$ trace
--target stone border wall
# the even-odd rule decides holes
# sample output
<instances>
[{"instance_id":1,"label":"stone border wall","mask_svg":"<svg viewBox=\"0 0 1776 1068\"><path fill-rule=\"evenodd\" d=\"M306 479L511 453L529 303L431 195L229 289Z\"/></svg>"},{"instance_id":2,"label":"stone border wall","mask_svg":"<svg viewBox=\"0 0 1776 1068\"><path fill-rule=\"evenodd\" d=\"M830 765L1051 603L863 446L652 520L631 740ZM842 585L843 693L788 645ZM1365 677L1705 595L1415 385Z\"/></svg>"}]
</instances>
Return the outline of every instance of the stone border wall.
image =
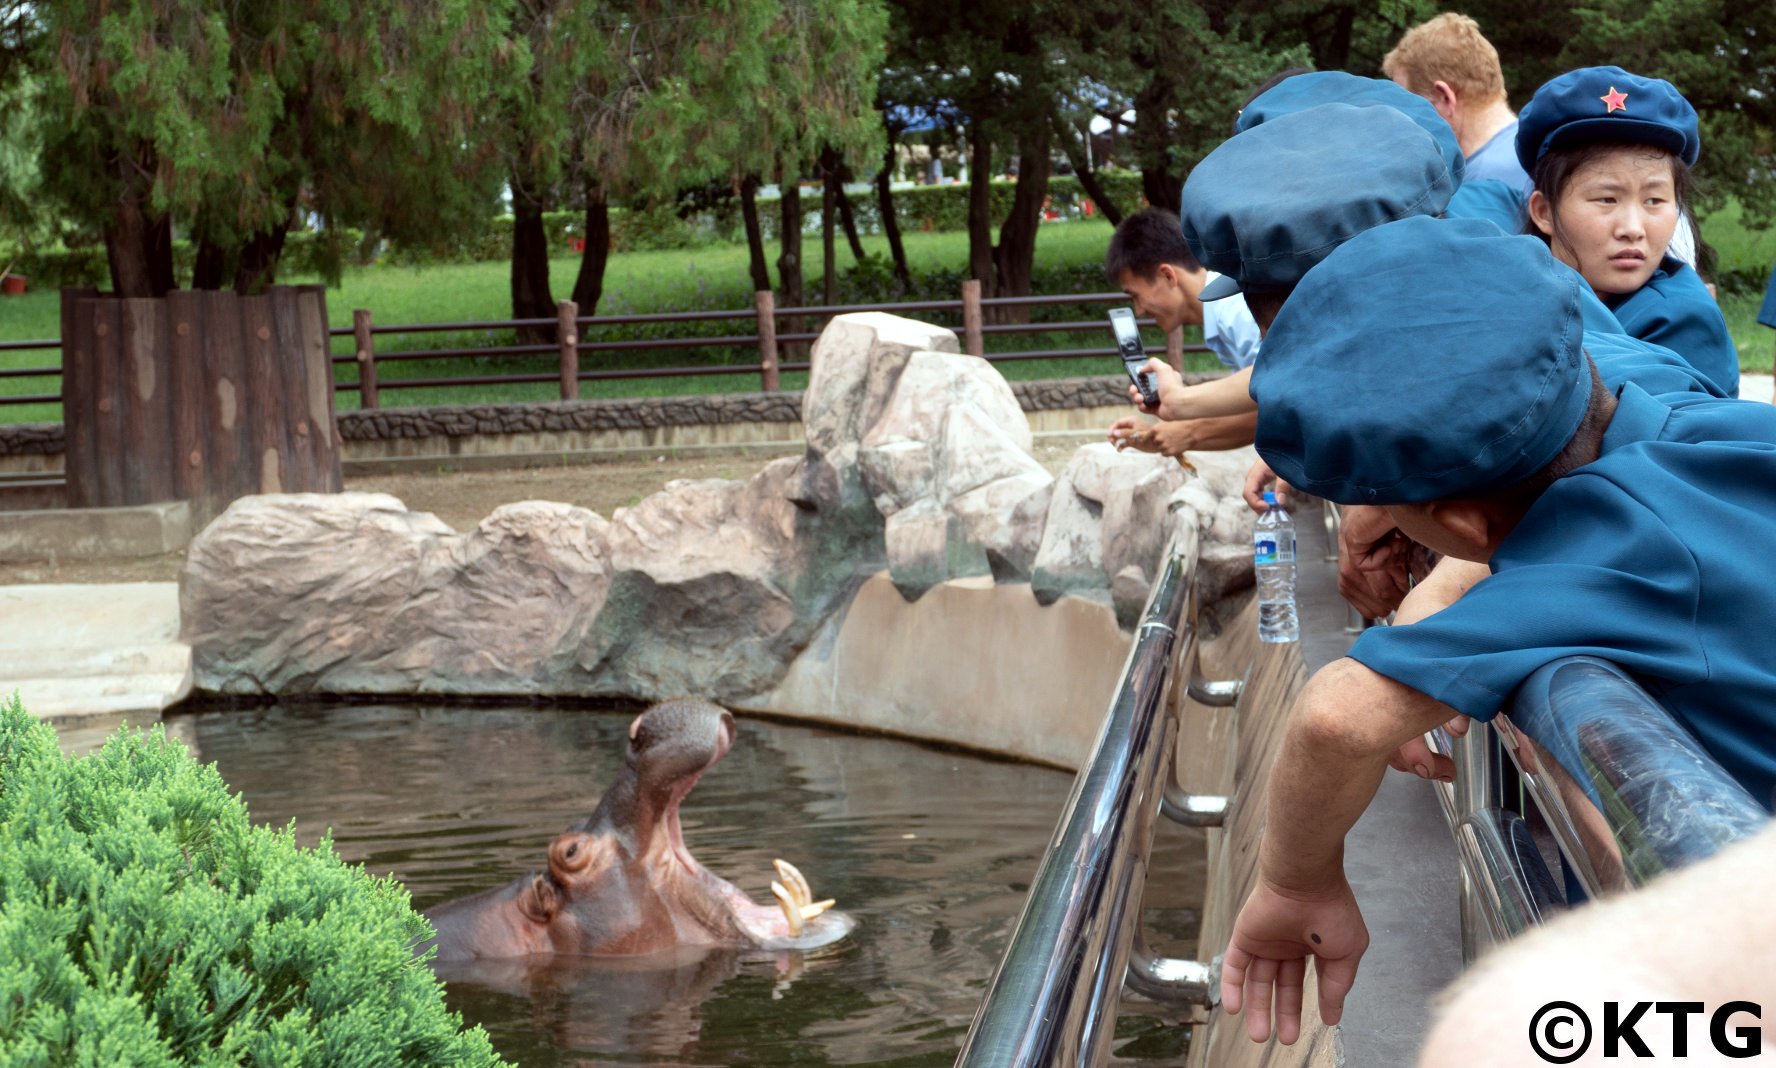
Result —
<instances>
[{"instance_id":1,"label":"stone border wall","mask_svg":"<svg viewBox=\"0 0 1776 1068\"><path fill-rule=\"evenodd\" d=\"M346 443L484 436L651 431L677 427L800 423L802 392L782 392L520 404L445 406L344 411L336 415L340 436ZM1009 383L1021 407L1028 413L1125 406L1125 380L1115 376ZM59 456L64 450L63 426L58 423L0 424L0 458ZM4 465L7 470L44 470L45 464L15 461ZM1185 376L1188 382L1203 381L1220 375L1195 373Z\"/></svg>"}]
</instances>

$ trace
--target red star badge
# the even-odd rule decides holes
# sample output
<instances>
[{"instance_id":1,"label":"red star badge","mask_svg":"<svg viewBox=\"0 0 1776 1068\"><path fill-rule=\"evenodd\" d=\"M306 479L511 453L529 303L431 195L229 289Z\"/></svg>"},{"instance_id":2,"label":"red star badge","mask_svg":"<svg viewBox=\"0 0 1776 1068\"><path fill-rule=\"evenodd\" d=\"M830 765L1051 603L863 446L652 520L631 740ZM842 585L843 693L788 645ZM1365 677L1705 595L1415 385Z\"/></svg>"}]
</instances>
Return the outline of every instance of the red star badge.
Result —
<instances>
[{"instance_id":1,"label":"red star badge","mask_svg":"<svg viewBox=\"0 0 1776 1068\"><path fill-rule=\"evenodd\" d=\"M1618 91L1615 87L1611 86L1609 94L1598 98L1606 104L1606 114L1619 110L1626 110L1627 95Z\"/></svg>"}]
</instances>

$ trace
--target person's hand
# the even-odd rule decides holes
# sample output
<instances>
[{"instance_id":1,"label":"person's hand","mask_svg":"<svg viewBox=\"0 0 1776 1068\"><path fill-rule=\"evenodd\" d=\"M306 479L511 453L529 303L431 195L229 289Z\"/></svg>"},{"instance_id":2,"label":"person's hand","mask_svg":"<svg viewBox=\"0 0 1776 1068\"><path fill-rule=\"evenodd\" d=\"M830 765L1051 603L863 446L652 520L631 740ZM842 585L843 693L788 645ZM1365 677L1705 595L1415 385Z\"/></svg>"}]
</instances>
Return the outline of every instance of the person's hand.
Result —
<instances>
[{"instance_id":1,"label":"person's hand","mask_svg":"<svg viewBox=\"0 0 1776 1068\"><path fill-rule=\"evenodd\" d=\"M1274 1007L1276 1037L1287 1046L1299 1038L1307 961L1312 957L1316 967L1320 1018L1328 1025L1337 1025L1369 936L1350 888L1342 873L1322 894L1296 894L1272 886L1261 876L1237 917L1223 963L1221 982L1222 1003L1231 1015L1245 1012L1247 1034L1256 1042L1265 1042L1271 1034Z\"/></svg>"},{"instance_id":2,"label":"person's hand","mask_svg":"<svg viewBox=\"0 0 1776 1068\"><path fill-rule=\"evenodd\" d=\"M1396 770L1417 776L1422 779L1452 782L1456 776L1456 767L1452 758L1434 751L1423 735L1404 744L1389 759L1388 764ZM1465 737L1471 726L1471 717L1459 715L1447 721L1442 729L1453 738Z\"/></svg>"},{"instance_id":3,"label":"person's hand","mask_svg":"<svg viewBox=\"0 0 1776 1068\"><path fill-rule=\"evenodd\" d=\"M1274 490L1278 504L1284 507L1288 507L1290 488L1288 483L1277 477L1265 461L1258 458L1248 470L1242 491L1242 497L1253 510L1261 514L1267 511L1269 506L1263 500L1264 492L1274 486Z\"/></svg>"},{"instance_id":4,"label":"person's hand","mask_svg":"<svg viewBox=\"0 0 1776 1068\"><path fill-rule=\"evenodd\" d=\"M1410 587L1408 572L1409 553L1412 543L1398 530L1384 508L1351 504L1340 509L1338 593L1367 619L1383 618L1398 608Z\"/></svg>"},{"instance_id":5,"label":"person's hand","mask_svg":"<svg viewBox=\"0 0 1776 1068\"><path fill-rule=\"evenodd\" d=\"M1189 427L1183 421L1164 421L1154 424L1147 424L1135 417L1123 417L1115 421L1109 430L1110 440L1118 449L1133 448L1143 452L1179 458L1190 446Z\"/></svg>"},{"instance_id":6,"label":"person's hand","mask_svg":"<svg viewBox=\"0 0 1776 1068\"><path fill-rule=\"evenodd\" d=\"M1144 413L1163 419L1174 419L1179 417L1168 404L1168 397L1175 405L1177 394L1185 388L1181 376L1170 364L1156 358L1149 358L1141 371L1151 376L1160 402L1156 407L1148 406L1137 387L1131 382L1128 388L1128 394L1132 404Z\"/></svg>"}]
</instances>

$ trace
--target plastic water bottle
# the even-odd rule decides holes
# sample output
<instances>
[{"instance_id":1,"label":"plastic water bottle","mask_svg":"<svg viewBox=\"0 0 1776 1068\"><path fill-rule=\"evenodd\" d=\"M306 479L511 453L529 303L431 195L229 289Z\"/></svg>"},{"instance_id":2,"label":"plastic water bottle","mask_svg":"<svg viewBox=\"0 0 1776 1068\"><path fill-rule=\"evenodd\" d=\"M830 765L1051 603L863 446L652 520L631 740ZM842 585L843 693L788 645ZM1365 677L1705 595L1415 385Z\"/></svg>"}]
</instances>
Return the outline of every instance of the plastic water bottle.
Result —
<instances>
[{"instance_id":1,"label":"plastic water bottle","mask_svg":"<svg viewBox=\"0 0 1776 1068\"><path fill-rule=\"evenodd\" d=\"M1296 568L1296 544L1294 523L1286 509L1276 503L1275 492L1264 493L1266 509L1256 520L1254 534L1254 559L1259 605L1258 631L1261 640L1267 642L1294 642L1300 639L1295 594Z\"/></svg>"}]
</instances>

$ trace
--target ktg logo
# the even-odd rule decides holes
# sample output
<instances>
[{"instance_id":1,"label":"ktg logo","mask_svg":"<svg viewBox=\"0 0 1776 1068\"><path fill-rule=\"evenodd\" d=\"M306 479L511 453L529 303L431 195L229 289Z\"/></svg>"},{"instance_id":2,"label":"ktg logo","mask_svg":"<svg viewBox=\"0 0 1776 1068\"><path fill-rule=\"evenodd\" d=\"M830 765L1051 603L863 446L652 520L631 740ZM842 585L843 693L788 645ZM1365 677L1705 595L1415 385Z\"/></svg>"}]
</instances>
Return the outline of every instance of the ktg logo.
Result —
<instances>
[{"instance_id":1,"label":"ktg logo","mask_svg":"<svg viewBox=\"0 0 1776 1068\"><path fill-rule=\"evenodd\" d=\"M1689 1057L1692 1047L1691 1022L1699 1017L1707 1019L1707 1038L1714 1051L1727 1058L1746 1059L1759 1056L1762 1049L1761 1027L1744 1019L1761 1020L1761 1005L1746 1001L1730 1001L1710 1010L1704 1002L1695 1001L1638 1002L1630 1004L1604 1002L1601 1028L1594 1030L1592 1020L1580 1006L1568 1001L1555 1001L1542 1006L1530 1020L1528 1034L1532 1049L1545 1063L1566 1064L1576 1061L1592 1047L1594 1039L1599 1039L1602 1058L1645 1058L1668 1055L1675 1058ZM1655 1043L1668 1046L1655 1052ZM1669 1017L1669 1027L1658 1017Z\"/></svg>"}]
</instances>

